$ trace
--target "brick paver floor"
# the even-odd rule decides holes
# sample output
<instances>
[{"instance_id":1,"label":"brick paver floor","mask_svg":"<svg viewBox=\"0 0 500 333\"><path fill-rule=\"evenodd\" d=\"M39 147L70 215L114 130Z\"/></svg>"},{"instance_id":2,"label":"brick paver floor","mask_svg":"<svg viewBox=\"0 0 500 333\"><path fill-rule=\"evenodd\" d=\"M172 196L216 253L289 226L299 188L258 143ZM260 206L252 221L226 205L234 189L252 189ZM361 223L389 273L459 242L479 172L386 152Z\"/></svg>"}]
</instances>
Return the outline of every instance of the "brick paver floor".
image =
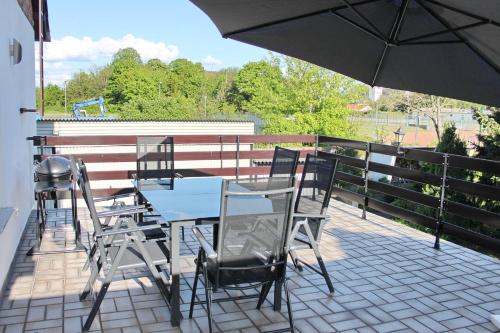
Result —
<instances>
[{"instance_id":1,"label":"brick paver floor","mask_svg":"<svg viewBox=\"0 0 500 333\"><path fill-rule=\"evenodd\" d=\"M290 269L292 301L297 330L304 333L313 332L496 332L490 321L490 313L500 313L500 261L454 244L442 240L442 250L434 250L432 236L372 214L363 220L358 209L334 200L330 209L332 219L327 225L321 245L321 251L336 288L335 295L330 295L322 277L307 269L300 274ZM86 253L74 253L28 257L24 255L34 242L34 218L31 217L13 266L13 272L1 301L0 314L0 333L23 332L80 332L82 323L90 310L91 301L79 302L78 295L90 274L82 269ZM127 272L112 284L93 326L95 332L207 332L207 323L204 308L200 306L196 308L194 320L184 319L179 330L170 325L170 313L155 284L147 277L142 277L136 272ZM255 309L256 300L220 303L214 305L214 320L217 330L227 332L259 332L287 326L286 305L280 313L272 311L271 296L260 311ZM49 211L50 226L46 230L43 246L47 249L71 243L70 210L60 209ZM182 263L183 274L181 282L182 310L187 318L194 267L193 262L196 243L188 231L182 251L186 256ZM86 241L90 223L84 209L80 211ZM315 263L314 257L305 251L301 255L305 260ZM201 288L198 295L204 297Z\"/></svg>"}]
</instances>

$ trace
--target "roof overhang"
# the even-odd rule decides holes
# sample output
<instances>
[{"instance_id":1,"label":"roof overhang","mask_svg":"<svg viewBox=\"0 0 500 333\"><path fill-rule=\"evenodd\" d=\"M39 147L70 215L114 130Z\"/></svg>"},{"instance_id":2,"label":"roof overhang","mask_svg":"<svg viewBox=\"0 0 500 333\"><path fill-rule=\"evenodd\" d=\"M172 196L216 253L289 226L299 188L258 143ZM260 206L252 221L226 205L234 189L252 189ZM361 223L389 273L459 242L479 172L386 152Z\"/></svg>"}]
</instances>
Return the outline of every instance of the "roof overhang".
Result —
<instances>
[{"instance_id":1,"label":"roof overhang","mask_svg":"<svg viewBox=\"0 0 500 333\"><path fill-rule=\"evenodd\" d=\"M38 31L39 23L39 0L17 0L18 3L34 30L35 41L39 41ZM49 21L48 15L48 11L47 0L41 0L42 2L43 13L42 18L43 36L43 40L47 42L51 41Z\"/></svg>"}]
</instances>

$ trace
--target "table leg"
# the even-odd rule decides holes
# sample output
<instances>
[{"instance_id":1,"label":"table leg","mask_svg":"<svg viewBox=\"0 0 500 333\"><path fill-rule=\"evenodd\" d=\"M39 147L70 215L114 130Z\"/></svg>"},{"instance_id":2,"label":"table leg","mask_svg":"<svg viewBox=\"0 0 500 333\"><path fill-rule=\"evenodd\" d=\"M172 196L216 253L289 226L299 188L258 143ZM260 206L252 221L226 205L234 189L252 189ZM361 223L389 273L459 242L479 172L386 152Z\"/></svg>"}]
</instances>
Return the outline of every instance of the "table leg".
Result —
<instances>
[{"instance_id":1,"label":"table leg","mask_svg":"<svg viewBox=\"0 0 500 333\"><path fill-rule=\"evenodd\" d=\"M276 281L275 283L274 296L274 311L280 311L281 309L281 296L283 284L280 282Z\"/></svg>"},{"instance_id":2,"label":"table leg","mask_svg":"<svg viewBox=\"0 0 500 333\"><path fill-rule=\"evenodd\" d=\"M180 325L180 320L182 319L182 315L180 311L180 244L179 235L180 227L179 223L171 223L170 238L170 251L171 259L170 263L171 269L171 279L170 296L171 316L171 320L172 326L177 327Z\"/></svg>"}]
</instances>

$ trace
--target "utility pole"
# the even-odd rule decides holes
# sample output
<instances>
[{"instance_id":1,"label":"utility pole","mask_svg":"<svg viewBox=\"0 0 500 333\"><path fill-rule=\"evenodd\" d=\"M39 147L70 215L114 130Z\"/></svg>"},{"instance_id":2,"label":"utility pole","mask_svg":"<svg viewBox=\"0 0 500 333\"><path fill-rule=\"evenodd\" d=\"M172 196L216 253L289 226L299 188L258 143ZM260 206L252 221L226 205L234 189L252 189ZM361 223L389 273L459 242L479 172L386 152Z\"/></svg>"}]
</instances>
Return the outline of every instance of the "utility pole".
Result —
<instances>
[{"instance_id":1,"label":"utility pole","mask_svg":"<svg viewBox=\"0 0 500 333\"><path fill-rule=\"evenodd\" d=\"M64 81L64 112L67 113L67 81Z\"/></svg>"}]
</instances>

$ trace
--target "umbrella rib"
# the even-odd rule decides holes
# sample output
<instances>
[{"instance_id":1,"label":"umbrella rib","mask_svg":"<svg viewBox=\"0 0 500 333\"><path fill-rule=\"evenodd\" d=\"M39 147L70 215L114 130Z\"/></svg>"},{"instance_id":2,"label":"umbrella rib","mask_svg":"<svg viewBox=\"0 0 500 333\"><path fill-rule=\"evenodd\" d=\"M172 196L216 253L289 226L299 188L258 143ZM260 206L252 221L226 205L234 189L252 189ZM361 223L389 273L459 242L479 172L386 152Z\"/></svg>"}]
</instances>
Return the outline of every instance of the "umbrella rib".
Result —
<instances>
[{"instance_id":1,"label":"umbrella rib","mask_svg":"<svg viewBox=\"0 0 500 333\"><path fill-rule=\"evenodd\" d=\"M400 7L397 14L396 18L391 29L391 33L390 34L389 39L386 43L383 51L379 59L376 70L371 83L371 86L375 86L377 80L381 69L385 59L389 47L393 45L398 35L408 6L409 0L404 0L404 3Z\"/></svg>"},{"instance_id":2,"label":"umbrella rib","mask_svg":"<svg viewBox=\"0 0 500 333\"><path fill-rule=\"evenodd\" d=\"M487 64L491 67L500 75L500 67L496 64L484 54L476 47L473 45L458 32L452 30L452 33L480 58ZM434 18L442 24L446 28L451 30L452 28L449 23L436 13L430 8L423 4L422 0L414 0L423 8ZM430 1L426 0L424 1Z\"/></svg>"},{"instance_id":3,"label":"umbrella rib","mask_svg":"<svg viewBox=\"0 0 500 333\"><path fill-rule=\"evenodd\" d=\"M228 38L234 35L243 33L263 28L269 27L275 25L289 22L301 19L336 11L339 10L349 8L345 5L329 8L304 14L278 20L264 23L249 27L235 30L227 33L222 34L223 38ZM370 3L377 2L383 0L364 0L352 5L355 6L359 6Z\"/></svg>"},{"instance_id":4,"label":"umbrella rib","mask_svg":"<svg viewBox=\"0 0 500 333\"><path fill-rule=\"evenodd\" d=\"M383 38L384 36L384 34L370 21L361 13L350 3L346 0L343 0L343 1L348 8L366 24L381 37Z\"/></svg>"},{"instance_id":5,"label":"umbrella rib","mask_svg":"<svg viewBox=\"0 0 500 333\"><path fill-rule=\"evenodd\" d=\"M463 44L463 41L459 40L441 40L437 41L432 41L410 42L398 45L399 46L403 46L422 45L426 45L445 44Z\"/></svg>"},{"instance_id":6,"label":"umbrella rib","mask_svg":"<svg viewBox=\"0 0 500 333\"><path fill-rule=\"evenodd\" d=\"M488 24L488 22L486 21L480 21L482 22L477 22L475 23L462 26L451 29L447 29L436 32L423 35L410 38L402 40L398 40L398 45L404 45L410 42L411 42L436 36L449 33L456 31L464 30L484 25Z\"/></svg>"},{"instance_id":7,"label":"umbrella rib","mask_svg":"<svg viewBox=\"0 0 500 333\"><path fill-rule=\"evenodd\" d=\"M331 14L339 18L349 24L364 32L373 37L384 43L387 43L387 40L382 37L384 36L381 36L374 32L366 28L346 17L334 11L331 11Z\"/></svg>"},{"instance_id":8,"label":"umbrella rib","mask_svg":"<svg viewBox=\"0 0 500 333\"><path fill-rule=\"evenodd\" d=\"M484 17L453 7L449 5L444 4L434 0L424 0L427 1L427 2L441 7L455 12L471 18L474 18L481 21L485 21L489 23L498 27L500 27L500 22L495 21L491 19Z\"/></svg>"}]
</instances>

